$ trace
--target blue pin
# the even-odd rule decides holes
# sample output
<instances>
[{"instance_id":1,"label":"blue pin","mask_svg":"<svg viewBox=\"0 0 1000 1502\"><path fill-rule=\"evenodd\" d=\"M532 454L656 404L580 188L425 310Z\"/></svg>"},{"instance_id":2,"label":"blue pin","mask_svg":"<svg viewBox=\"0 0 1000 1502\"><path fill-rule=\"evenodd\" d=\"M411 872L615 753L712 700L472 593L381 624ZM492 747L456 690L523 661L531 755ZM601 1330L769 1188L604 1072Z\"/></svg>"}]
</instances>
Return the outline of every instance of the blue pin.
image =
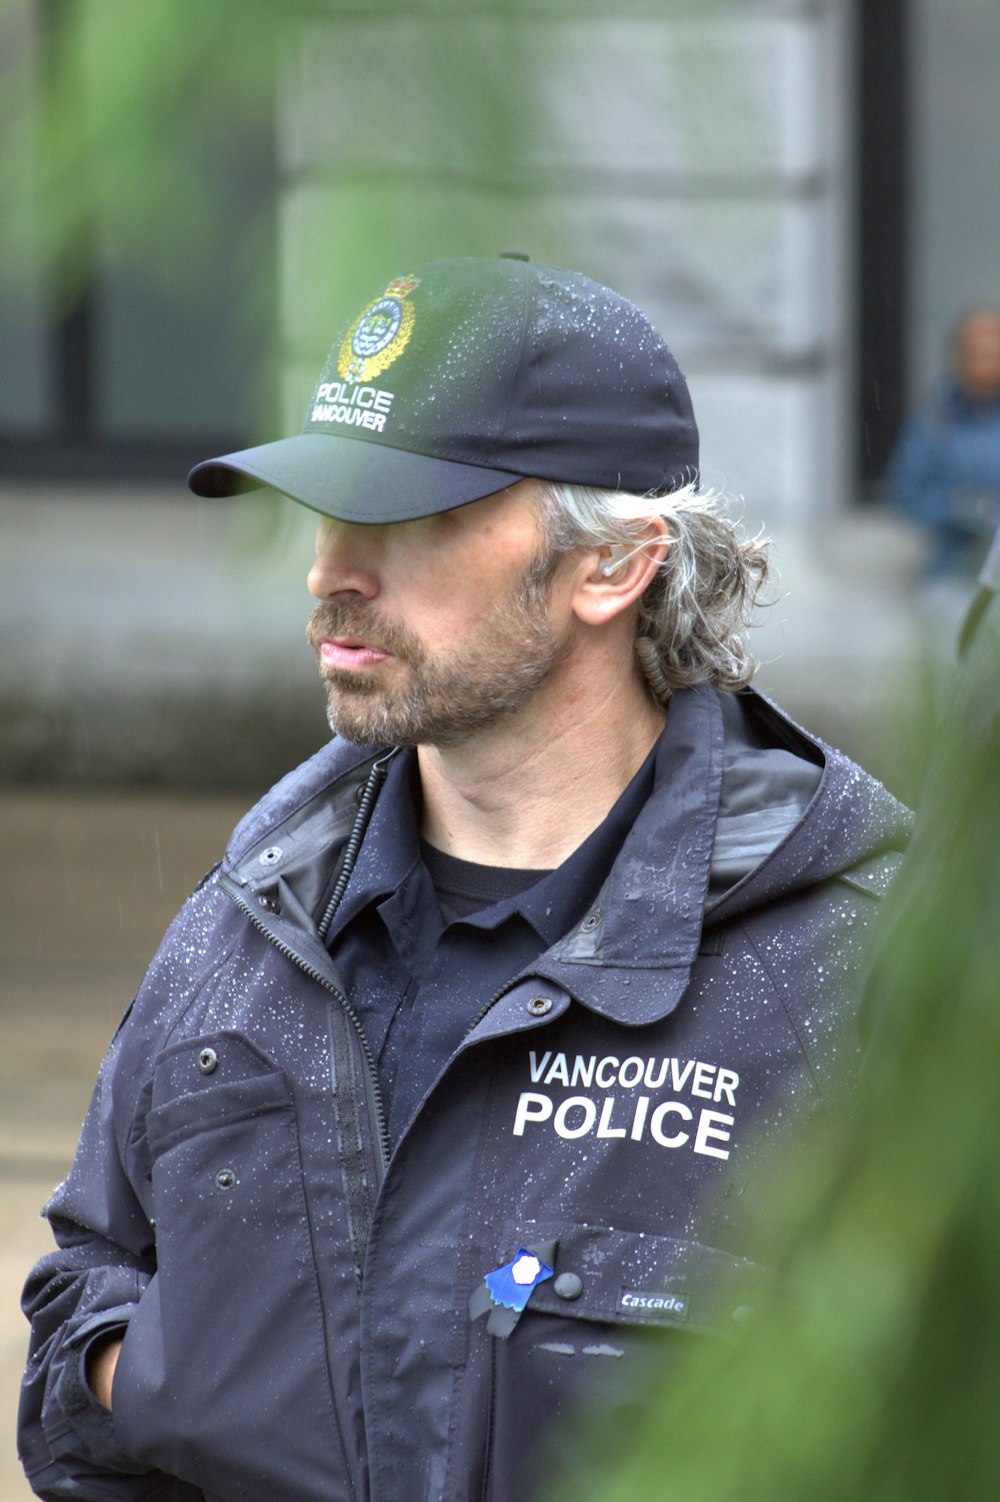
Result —
<instances>
[{"instance_id":1,"label":"blue pin","mask_svg":"<svg viewBox=\"0 0 1000 1502\"><path fill-rule=\"evenodd\" d=\"M501 1267L486 1274L484 1280L494 1305L504 1307L519 1313L524 1310L535 1287L540 1283L553 1276L553 1269L528 1249L520 1247L512 1260Z\"/></svg>"}]
</instances>

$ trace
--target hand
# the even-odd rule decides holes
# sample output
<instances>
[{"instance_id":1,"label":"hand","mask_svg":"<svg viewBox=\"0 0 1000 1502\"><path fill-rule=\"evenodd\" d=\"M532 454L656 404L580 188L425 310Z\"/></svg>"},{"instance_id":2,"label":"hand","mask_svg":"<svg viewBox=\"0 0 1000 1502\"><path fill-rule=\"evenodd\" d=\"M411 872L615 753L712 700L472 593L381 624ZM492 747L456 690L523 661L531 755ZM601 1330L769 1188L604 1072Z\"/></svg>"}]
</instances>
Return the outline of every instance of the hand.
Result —
<instances>
[{"instance_id":1,"label":"hand","mask_svg":"<svg viewBox=\"0 0 1000 1502\"><path fill-rule=\"evenodd\" d=\"M86 1367L86 1379L91 1392L100 1404L110 1411L112 1407L112 1388L114 1373L123 1342L123 1338L116 1334L103 1340L96 1340L88 1352Z\"/></svg>"}]
</instances>

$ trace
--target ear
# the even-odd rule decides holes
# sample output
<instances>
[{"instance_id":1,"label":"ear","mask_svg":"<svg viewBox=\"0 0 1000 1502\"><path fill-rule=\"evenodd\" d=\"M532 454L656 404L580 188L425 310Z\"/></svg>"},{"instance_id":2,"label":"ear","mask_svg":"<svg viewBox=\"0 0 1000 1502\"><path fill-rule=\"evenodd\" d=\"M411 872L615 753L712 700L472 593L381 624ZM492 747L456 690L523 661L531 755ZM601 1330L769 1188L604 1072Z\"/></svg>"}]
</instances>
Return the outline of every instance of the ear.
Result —
<instances>
[{"instance_id":1,"label":"ear","mask_svg":"<svg viewBox=\"0 0 1000 1502\"><path fill-rule=\"evenodd\" d=\"M573 612L587 625L602 626L628 611L641 597L669 550L669 531L664 517L652 517L634 541L621 548L604 547L588 552L581 560L573 603Z\"/></svg>"}]
</instances>

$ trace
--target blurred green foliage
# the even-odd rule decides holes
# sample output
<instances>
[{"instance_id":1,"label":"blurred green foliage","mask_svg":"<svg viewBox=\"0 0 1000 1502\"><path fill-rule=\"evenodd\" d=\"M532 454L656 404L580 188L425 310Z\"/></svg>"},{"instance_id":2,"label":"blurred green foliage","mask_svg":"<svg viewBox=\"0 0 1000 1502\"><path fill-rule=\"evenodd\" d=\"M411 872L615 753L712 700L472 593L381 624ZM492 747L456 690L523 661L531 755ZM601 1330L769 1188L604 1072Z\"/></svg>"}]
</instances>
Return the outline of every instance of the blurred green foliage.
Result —
<instances>
[{"instance_id":1,"label":"blurred green foliage","mask_svg":"<svg viewBox=\"0 0 1000 1502\"><path fill-rule=\"evenodd\" d=\"M335 250L348 276L385 257L389 246L434 224L466 254L477 248L477 205L454 190L456 174L483 191L510 189L530 126L531 58L519 5L503 3L470 7L471 16L442 5L308 5L284 0L0 0L0 180L5 208L0 224L0 277L10 287L30 262L70 303L89 274L89 248L99 222L113 219L119 245L141 258L167 233L173 276L191 275L206 248L225 248L226 143L250 140L280 162L286 181L339 164L346 188L326 222L326 274ZM411 97L419 141L396 141L397 152L422 158L416 179L392 160L392 143L374 128L401 90ZM418 192L404 203L398 190L427 188L430 178L444 188L446 224L439 195Z\"/></svg>"},{"instance_id":2,"label":"blurred green foliage","mask_svg":"<svg viewBox=\"0 0 1000 1502\"><path fill-rule=\"evenodd\" d=\"M663 97L649 101L653 119L670 99L670 124L688 167L754 131L758 113L742 79L714 51L699 68L699 48L670 42L669 29L725 9L714 0L487 0L412 0L408 4L282 0L0 0L0 287L15 285L29 264L70 303L90 276L95 231L111 221L118 253L156 262L173 282L195 274L206 253L234 251L227 239L227 176L242 171L234 145L244 143L273 159L282 188L284 333L294 355L308 340L311 312L328 313L323 291L334 282L347 306L406 261L523 248L537 259L585 260L590 240L569 226L582 189L570 151L575 118L632 106L632 101L575 94L599 85L574 51L583 27L621 50L613 27L626 18L649 25L641 32ZM506 225L531 241L520 247L503 239ZM622 59L612 73L621 87ZM705 109L708 79L715 97Z\"/></svg>"},{"instance_id":3,"label":"blurred green foliage","mask_svg":"<svg viewBox=\"0 0 1000 1502\"><path fill-rule=\"evenodd\" d=\"M288 8L256 0L144 0L136 6L121 0L0 0L0 171L5 209L0 225L0 272L8 283L22 273L28 259L70 303L91 271L90 253L97 220L111 216L120 242L141 258L167 230L180 271L193 267L206 244L220 244L225 200L218 190L218 146L247 134L269 147L273 116L274 78Z\"/></svg>"},{"instance_id":4,"label":"blurred green foliage","mask_svg":"<svg viewBox=\"0 0 1000 1502\"><path fill-rule=\"evenodd\" d=\"M651 192L646 148L624 163L613 123L641 111L652 139L666 131L672 172L720 171L748 138L757 144L738 160L766 159L770 115L747 73L733 66L721 28L722 0L296 0L0 0L0 315L20 298L35 321L23 338L41 348L40 326L56 327L79 311L94 377L96 425L142 437L155 409L142 394L150 370L164 395L156 436L192 431L220 431L224 412L249 440L296 430L334 329L387 278L430 258L516 251L597 274L628 227L616 224L616 175L636 175L640 199ZM696 201L685 205L687 232L696 235Z\"/></svg>"},{"instance_id":5,"label":"blurred green foliage","mask_svg":"<svg viewBox=\"0 0 1000 1502\"><path fill-rule=\"evenodd\" d=\"M755 1190L776 1259L788 1281L734 1341L691 1338L687 1355L632 1416L595 1441L581 1437L581 1470L549 1494L560 1502L633 1502L636 1498L691 1502L937 1502L947 1497L986 1502L1000 1491L1000 1289L1000 749L1000 601L986 617L936 732L914 840L880 920L866 991L869 1044L863 1081L845 1121L818 1125L769 1166L767 1183Z\"/></svg>"}]
</instances>

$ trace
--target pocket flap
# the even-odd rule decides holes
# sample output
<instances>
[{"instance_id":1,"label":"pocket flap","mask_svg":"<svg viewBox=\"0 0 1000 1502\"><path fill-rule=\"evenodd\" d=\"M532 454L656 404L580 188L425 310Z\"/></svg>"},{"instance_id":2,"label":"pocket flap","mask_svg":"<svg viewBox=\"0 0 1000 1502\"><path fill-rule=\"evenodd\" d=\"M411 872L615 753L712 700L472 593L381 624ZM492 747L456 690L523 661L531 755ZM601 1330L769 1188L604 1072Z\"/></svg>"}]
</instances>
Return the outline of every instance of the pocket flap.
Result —
<instances>
[{"instance_id":1,"label":"pocket flap","mask_svg":"<svg viewBox=\"0 0 1000 1502\"><path fill-rule=\"evenodd\" d=\"M749 1321L768 1296L780 1276L770 1268L694 1240L598 1226L544 1221L511 1224L508 1244L514 1253L518 1246L558 1239L555 1276L534 1288L526 1313L533 1311L575 1319L614 1324L670 1326L724 1332Z\"/></svg>"},{"instance_id":2,"label":"pocket flap","mask_svg":"<svg viewBox=\"0 0 1000 1502\"><path fill-rule=\"evenodd\" d=\"M226 1122L232 1122L290 1105L292 1098L286 1075L263 1053L239 1034L222 1032L183 1040L164 1052L155 1067L151 1109L146 1120L147 1135L154 1150L162 1152L177 1139Z\"/></svg>"}]
</instances>

